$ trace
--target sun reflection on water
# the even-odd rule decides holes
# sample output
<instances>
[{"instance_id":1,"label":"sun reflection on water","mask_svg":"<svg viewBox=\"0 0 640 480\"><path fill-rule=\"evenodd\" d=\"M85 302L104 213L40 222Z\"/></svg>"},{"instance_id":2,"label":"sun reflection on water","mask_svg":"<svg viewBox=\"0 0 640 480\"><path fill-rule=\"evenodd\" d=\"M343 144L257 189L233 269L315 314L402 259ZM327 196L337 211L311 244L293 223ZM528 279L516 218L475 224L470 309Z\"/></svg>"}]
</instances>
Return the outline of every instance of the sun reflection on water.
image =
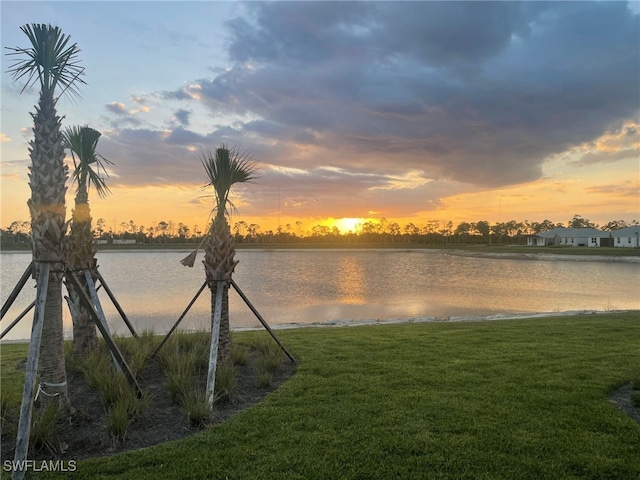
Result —
<instances>
[{"instance_id":1,"label":"sun reflection on water","mask_svg":"<svg viewBox=\"0 0 640 480\"><path fill-rule=\"evenodd\" d=\"M345 304L358 305L363 305L365 302L365 281L362 263L351 257L341 258L337 263L337 279L340 302Z\"/></svg>"}]
</instances>

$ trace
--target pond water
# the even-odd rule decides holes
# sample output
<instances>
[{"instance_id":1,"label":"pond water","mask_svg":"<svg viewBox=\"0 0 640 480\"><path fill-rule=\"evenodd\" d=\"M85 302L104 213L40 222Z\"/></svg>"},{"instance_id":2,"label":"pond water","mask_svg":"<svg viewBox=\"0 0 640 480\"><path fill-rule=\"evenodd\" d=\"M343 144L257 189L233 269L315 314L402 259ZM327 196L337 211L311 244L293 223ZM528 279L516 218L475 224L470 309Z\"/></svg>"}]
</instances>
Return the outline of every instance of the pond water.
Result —
<instances>
[{"instance_id":1,"label":"pond water","mask_svg":"<svg viewBox=\"0 0 640 480\"><path fill-rule=\"evenodd\" d=\"M346 250L240 250L234 279L266 321L273 326L344 321L403 319L422 317L465 317L587 310L640 309L640 262L637 257L624 261L595 261L586 257L580 260L491 258L458 256L435 250ZM97 255L100 272L137 331L151 329L162 334L170 329L205 281L201 254L192 269L178 263L189 252L182 250L157 251L101 251ZM0 298L3 304L31 260L31 254L26 252L2 252L0 256L1 280ZM206 288L180 325L180 329L208 329L210 320L210 293ZM230 290L230 311L232 328L259 327L259 323L240 297ZM35 281L29 280L18 298L1 323L3 331L35 297ZM128 330L103 289L99 293L103 309L113 332L126 335ZM29 313L4 339L23 339L29 337L33 313ZM70 315L65 307L65 327L71 332Z\"/></svg>"}]
</instances>

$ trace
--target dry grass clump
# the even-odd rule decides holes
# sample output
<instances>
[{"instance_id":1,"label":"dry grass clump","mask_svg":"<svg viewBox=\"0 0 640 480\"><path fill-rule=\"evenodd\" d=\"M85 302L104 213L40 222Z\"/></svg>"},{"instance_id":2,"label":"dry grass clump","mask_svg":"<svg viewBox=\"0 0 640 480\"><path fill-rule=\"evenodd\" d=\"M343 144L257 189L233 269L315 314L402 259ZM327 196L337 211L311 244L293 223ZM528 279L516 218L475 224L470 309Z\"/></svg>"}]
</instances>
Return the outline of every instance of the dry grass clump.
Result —
<instances>
[{"instance_id":1,"label":"dry grass clump","mask_svg":"<svg viewBox=\"0 0 640 480\"><path fill-rule=\"evenodd\" d=\"M278 368L282 365L284 358L284 352L280 347L271 337L266 334L259 333L253 336L250 343L250 348L259 356L255 362L254 371L254 375L257 385L262 388L266 388L270 386L273 381L274 375Z\"/></svg>"}]
</instances>

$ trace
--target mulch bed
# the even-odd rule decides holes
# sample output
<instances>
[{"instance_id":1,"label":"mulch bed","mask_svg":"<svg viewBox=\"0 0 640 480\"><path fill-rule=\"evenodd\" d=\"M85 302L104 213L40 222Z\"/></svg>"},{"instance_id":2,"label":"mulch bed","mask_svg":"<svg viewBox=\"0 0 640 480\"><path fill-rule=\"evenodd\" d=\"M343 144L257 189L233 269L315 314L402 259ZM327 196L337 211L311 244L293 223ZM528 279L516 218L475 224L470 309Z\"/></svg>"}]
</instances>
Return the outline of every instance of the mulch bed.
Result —
<instances>
[{"instance_id":1,"label":"mulch bed","mask_svg":"<svg viewBox=\"0 0 640 480\"><path fill-rule=\"evenodd\" d=\"M631 418L640 424L640 407L636 407L632 404L631 395L632 387L630 383L617 389L610 395L609 399L612 404Z\"/></svg>"},{"instance_id":2,"label":"mulch bed","mask_svg":"<svg viewBox=\"0 0 640 480\"><path fill-rule=\"evenodd\" d=\"M60 428L56 436L55 446L57 451L53 453L46 449L36 452L30 452L28 457L36 460L55 459L79 460L84 458L106 456L150 446L186 437L202 429L190 425L184 409L179 405L173 403L167 390L166 377L157 363L151 361L143 370L138 382L142 390L147 392L150 400L141 417L131 424L124 443L114 443L107 430L105 420L105 410L103 406L100 392L89 387L81 373L67 369L69 396L73 410L71 421ZM275 374L272 384L265 388L258 387L253 372L253 364L257 355L251 354L246 364L237 366L237 395L231 402L220 402L215 405L213 424L219 424L238 412L257 403L277 388L295 373L295 365L286 358ZM4 428L1 437L1 459L13 459L15 447L15 430L11 428Z\"/></svg>"}]
</instances>

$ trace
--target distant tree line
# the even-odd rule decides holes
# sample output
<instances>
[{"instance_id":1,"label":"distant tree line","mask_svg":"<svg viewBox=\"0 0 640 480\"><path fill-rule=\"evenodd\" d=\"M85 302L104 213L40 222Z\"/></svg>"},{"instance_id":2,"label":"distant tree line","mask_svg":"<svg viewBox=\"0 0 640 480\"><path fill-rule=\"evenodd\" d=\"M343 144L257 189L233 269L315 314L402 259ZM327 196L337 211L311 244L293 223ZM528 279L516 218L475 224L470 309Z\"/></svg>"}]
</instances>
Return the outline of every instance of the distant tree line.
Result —
<instances>
[{"instance_id":1,"label":"distant tree line","mask_svg":"<svg viewBox=\"0 0 640 480\"><path fill-rule=\"evenodd\" d=\"M577 228L594 228L608 231L640 224L636 219L628 223L623 220L614 220L600 226L577 214L565 224L552 222L546 219L540 222L526 220L491 223L484 220L476 222L461 222L456 226L450 221L428 220L425 224L408 223L403 225L385 218L356 225L355 230L344 232L335 227L317 224L310 229L305 229L302 222L288 223L274 230L266 229L255 223L250 224L241 220L232 224L231 228L237 244L271 244L288 243L311 244L315 243L332 244L384 243L449 244L511 244L526 243L526 236L539 233L560 227ZM189 226L181 222L161 221L152 226L137 225L133 220L122 222L117 226L108 226L104 218L98 218L94 229L95 239L109 244L116 240L131 240L143 244L172 244L199 243L210 227L201 228L197 225ZM30 222L18 220L12 222L6 229L0 228L1 245L30 244Z\"/></svg>"}]
</instances>

